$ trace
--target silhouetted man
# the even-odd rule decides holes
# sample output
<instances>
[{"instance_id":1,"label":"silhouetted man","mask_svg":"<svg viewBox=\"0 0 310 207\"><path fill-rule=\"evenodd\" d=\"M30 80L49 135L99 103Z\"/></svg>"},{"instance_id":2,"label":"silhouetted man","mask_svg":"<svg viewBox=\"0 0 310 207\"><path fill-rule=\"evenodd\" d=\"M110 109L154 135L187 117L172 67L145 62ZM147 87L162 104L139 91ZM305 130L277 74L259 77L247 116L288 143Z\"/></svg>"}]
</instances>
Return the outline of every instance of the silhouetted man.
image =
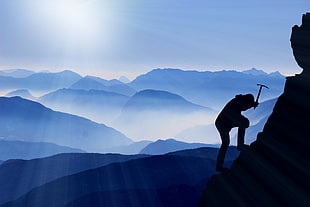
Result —
<instances>
[{"instance_id":1,"label":"silhouetted man","mask_svg":"<svg viewBox=\"0 0 310 207\"><path fill-rule=\"evenodd\" d=\"M218 129L222 142L218 155L217 160L216 171L220 172L224 170L223 166L226 153L230 143L230 138L229 133L233 127L238 127L238 138L237 149L240 150L245 146L244 141L245 131L249 126L249 120L241 114L242 111L246 111L252 107L257 107L258 103L254 101L254 97L252 94L240 95L236 95L234 99L233 99L228 103L225 106L218 116L215 122L216 128Z\"/></svg>"}]
</instances>

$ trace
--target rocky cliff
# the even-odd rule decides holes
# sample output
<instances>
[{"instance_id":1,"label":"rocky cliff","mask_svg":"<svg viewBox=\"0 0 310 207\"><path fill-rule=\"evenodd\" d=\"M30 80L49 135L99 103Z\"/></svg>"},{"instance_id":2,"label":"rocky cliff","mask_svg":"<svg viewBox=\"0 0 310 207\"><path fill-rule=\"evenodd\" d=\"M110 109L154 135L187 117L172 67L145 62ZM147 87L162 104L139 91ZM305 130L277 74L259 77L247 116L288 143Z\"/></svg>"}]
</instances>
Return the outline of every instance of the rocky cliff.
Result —
<instances>
[{"instance_id":1,"label":"rocky cliff","mask_svg":"<svg viewBox=\"0 0 310 207\"><path fill-rule=\"evenodd\" d=\"M291 38L291 45L294 56L299 66L303 68L303 73L287 78L285 88L283 93L279 98L262 132L258 134L256 141L251 144L249 148L243 150L235 161L230 169L220 174L214 175L209 182L202 195L199 207L230 206L305 206L310 206L310 164L309 160L310 156L310 13L303 15L302 26L293 26Z\"/></svg>"}]
</instances>

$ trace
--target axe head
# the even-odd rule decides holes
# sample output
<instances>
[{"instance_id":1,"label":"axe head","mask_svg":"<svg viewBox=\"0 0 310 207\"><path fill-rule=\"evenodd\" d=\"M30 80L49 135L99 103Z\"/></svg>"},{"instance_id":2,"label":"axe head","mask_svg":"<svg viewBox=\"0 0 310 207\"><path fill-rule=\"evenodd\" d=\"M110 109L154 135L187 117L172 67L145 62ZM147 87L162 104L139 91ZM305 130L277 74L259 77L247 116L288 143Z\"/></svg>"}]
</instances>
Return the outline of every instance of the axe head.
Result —
<instances>
[{"instance_id":1,"label":"axe head","mask_svg":"<svg viewBox=\"0 0 310 207\"><path fill-rule=\"evenodd\" d=\"M264 87L268 89L269 89L269 87L265 85L261 84L257 84L257 86Z\"/></svg>"}]
</instances>

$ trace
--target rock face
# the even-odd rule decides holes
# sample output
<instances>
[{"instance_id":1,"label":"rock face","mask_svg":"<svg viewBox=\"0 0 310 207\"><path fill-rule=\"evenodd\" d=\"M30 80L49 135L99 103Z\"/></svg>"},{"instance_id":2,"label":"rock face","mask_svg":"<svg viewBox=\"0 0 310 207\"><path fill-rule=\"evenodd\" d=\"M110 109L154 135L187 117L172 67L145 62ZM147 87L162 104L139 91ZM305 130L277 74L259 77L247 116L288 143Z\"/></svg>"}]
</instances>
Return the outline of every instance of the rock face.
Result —
<instances>
[{"instance_id":1,"label":"rock face","mask_svg":"<svg viewBox=\"0 0 310 207\"><path fill-rule=\"evenodd\" d=\"M306 13L303 17L302 25L293 27L291 39L291 44L296 61L304 69L301 74L287 78L284 92L279 98L262 132L258 134L256 141L252 143L250 147L242 151L229 170L212 177L202 195L199 207L232 206L310 206L310 161L309 163L310 154L310 89L310 13Z\"/></svg>"}]
</instances>

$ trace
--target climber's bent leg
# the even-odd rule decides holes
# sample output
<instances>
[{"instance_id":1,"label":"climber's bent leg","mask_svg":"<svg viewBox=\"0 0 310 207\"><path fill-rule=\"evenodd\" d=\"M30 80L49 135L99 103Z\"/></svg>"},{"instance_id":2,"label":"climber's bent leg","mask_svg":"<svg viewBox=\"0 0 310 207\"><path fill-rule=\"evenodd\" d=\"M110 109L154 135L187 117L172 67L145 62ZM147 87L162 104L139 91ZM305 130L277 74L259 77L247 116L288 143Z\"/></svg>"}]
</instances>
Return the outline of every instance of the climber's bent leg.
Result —
<instances>
[{"instance_id":1,"label":"climber's bent leg","mask_svg":"<svg viewBox=\"0 0 310 207\"><path fill-rule=\"evenodd\" d=\"M221 146L219 150L217 158L216 171L223 171L224 168L223 167L224 162L227 150L229 146L230 141L229 134L230 129L228 128L216 125L217 128L220 134L220 135L222 142Z\"/></svg>"},{"instance_id":2,"label":"climber's bent leg","mask_svg":"<svg viewBox=\"0 0 310 207\"><path fill-rule=\"evenodd\" d=\"M248 146L244 144L244 140L246 128L242 127L239 127L238 130L238 135L237 146L237 150L242 150L243 147Z\"/></svg>"}]
</instances>

